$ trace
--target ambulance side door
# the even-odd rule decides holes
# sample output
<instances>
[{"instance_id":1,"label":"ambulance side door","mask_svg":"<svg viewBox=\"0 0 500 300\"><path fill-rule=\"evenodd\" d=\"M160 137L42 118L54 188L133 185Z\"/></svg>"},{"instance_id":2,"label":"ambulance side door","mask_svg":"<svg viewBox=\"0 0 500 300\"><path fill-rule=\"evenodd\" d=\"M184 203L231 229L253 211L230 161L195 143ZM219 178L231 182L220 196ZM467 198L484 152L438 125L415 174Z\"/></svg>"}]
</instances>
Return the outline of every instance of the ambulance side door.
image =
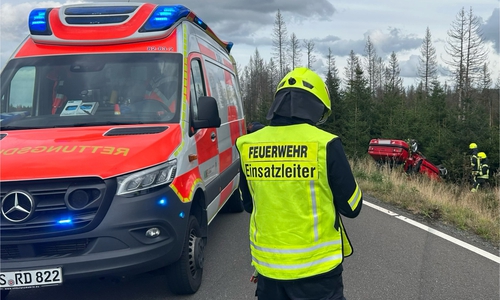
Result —
<instances>
[{"instance_id":1,"label":"ambulance side door","mask_svg":"<svg viewBox=\"0 0 500 300\"><path fill-rule=\"evenodd\" d=\"M194 137L196 144L197 158L201 177L207 188L207 201L212 201L217 195L219 191L215 183L211 183L218 177L219 173L218 138L216 128L206 128L204 129L200 129L195 132L190 132ZM201 57L195 56L191 58L190 67L190 102L191 120L196 118L198 114L198 101L201 96L207 96L207 83L205 78L205 74Z\"/></svg>"}]
</instances>

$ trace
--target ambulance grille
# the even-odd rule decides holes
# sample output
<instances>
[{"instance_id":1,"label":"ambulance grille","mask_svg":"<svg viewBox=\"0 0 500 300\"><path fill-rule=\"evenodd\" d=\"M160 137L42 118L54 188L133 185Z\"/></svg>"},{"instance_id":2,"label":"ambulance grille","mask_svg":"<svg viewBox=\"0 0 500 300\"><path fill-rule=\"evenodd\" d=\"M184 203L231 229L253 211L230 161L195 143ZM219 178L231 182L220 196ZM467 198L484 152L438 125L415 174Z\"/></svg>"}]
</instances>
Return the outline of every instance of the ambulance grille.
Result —
<instances>
[{"instance_id":1,"label":"ambulance grille","mask_svg":"<svg viewBox=\"0 0 500 300\"><path fill-rule=\"evenodd\" d=\"M65 18L66 22L73 25L106 24L117 24L125 22L136 10L139 6L84 6L82 7L69 7L64 10Z\"/></svg>"},{"instance_id":2,"label":"ambulance grille","mask_svg":"<svg viewBox=\"0 0 500 300\"><path fill-rule=\"evenodd\" d=\"M0 197L3 202L4 197L13 191L22 191L29 194L33 198L34 206L34 211L30 217L23 221L17 222L9 221L3 212L0 221L0 232L2 239L10 240L59 236L78 233L88 231L96 227L110 204L117 186L111 186L99 178L73 178L71 179L59 179L32 181L2 182L0 186ZM94 191L94 198L89 199L89 204L80 208L72 207L69 195L76 191L86 191L88 190ZM10 207L3 207L1 211L6 212ZM7 202L1 204L7 206L12 205Z\"/></svg>"},{"instance_id":3,"label":"ambulance grille","mask_svg":"<svg viewBox=\"0 0 500 300\"><path fill-rule=\"evenodd\" d=\"M6 245L2 245L1 250L1 260L37 257L60 257L80 253L86 250L92 239L79 239L77 240L70 240L45 243L24 244Z\"/></svg>"},{"instance_id":4,"label":"ambulance grille","mask_svg":"<svg viewBox=\"0 0 500 300\"><path fill-rule=\"evenodd\" d=\"M107 16L102 17L100 16L98 17L86 17L82 18L78 17L68 17L65 19L68 24L77 25L98 24L112 24L121 23L128 19L128 16L115 16L111 17Z\"/></svg>"},{"instance_id":5,"label":"ambulance grille","mask_svg":"<svg viewBox=\"0 0 500 300\"><path fill-rule=\"evenodd\" d=\"M133 135L153 134L157 134L160 133L170 128L167 126L156 126L152 127L145 127L123 128L118 128L112 129L105 133L104 136L112 136Z\"/></svg>"}]
</instances>

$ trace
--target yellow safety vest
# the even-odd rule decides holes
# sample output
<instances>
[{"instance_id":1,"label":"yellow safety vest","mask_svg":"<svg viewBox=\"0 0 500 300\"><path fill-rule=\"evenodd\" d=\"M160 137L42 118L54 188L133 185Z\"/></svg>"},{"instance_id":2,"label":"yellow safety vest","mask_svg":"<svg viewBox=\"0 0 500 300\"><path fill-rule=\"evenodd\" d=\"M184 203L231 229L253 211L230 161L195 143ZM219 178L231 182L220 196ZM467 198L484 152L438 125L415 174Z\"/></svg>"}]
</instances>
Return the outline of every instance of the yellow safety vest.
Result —
<instances>
[{"instance_id":1,"label":"yellow safety vest","mask_svg":"<svg viewBox=\"0 0 500 300\"><path fill-rule=\"evenodd\" d=\"M489 179L489 166L488 164L481 161L480 162L479 169L479 173L477 177L478 178L485 179Z\"/></svg>"},{"instance_id":2,"label":"yellow safety vest","mask_svg":"<svg viewBox=\"0 0 500 300\"><path fill-rule=\"evenodd\" d=\"M259 273L270 278L285 280L304 278L327 272L338 266L344 258L352 253L352 248L346 235L340 217L336 212L333 202L333 196L327 179L326 144L337 137L308 124L285 126L268 126L254 133L239 137L236 142L237 148L240 153L242 168L247 180L254 203L250 224L250 245L253 265ZM339 230L335 229L336 218L338 218Z\"/></svg>"}]
</instances>

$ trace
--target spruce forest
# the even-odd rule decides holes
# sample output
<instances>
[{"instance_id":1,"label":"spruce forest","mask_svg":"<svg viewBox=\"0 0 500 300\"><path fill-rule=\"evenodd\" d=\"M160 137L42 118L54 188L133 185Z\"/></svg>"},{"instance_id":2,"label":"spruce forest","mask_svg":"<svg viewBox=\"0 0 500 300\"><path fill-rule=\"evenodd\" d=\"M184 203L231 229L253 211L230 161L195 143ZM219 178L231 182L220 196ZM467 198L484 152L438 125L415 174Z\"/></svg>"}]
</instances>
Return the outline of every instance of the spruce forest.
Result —
<instances>
[{"instance_id":1,"label":"spruce forest","mask_svg":"<svg viewBox=\"0 0 500 300\"><path fill-rule=\"evenodd\" d=\"M339 70L331 50L323 58L327 68L326 72L321 73L329 90L332 106L332 114L326 123L319 127L341 137L348 158L355 159L367 156L369 141L374 138L397 139L414 139L418 141L420 151L435 165L442 165L449 170L445 180L461 185L469 184L470 176L469 144L473 142L488 156L490 169L490 185L499 186L499 124L500 80L493 81L491 72L488 67L488 52L480 31L480 20L474 14L472 8L468 10L462 8L451 23L448 35L446 51L451 60L438 62L446 64L451 73L445 84L441 83L437 69L438 59L432 40L431 30L427 28L420 49L419 67L415 71L419 79L418 84L404 87L397 56L394 52L386 59L378 56L374 44L367 37L364 53L350 52L344 70ZM257 48L245 68L240 71L239 77L247 122L258 121L267 125L266 115L278 83L287 72L298 66L312 67L317 59L313 40L301 40L293 33L289 35L282 14L278 11L274 22L272 59L264 61Z\"/></svg>"}]
</instances>

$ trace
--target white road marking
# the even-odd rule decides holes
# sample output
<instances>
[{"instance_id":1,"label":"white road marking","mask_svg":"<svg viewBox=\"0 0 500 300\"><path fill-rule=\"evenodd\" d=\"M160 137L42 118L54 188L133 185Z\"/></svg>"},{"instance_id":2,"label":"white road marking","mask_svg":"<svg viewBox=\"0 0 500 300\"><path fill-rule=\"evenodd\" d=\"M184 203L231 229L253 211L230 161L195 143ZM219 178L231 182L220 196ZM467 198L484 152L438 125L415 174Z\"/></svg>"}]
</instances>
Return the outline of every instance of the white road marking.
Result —
<instances>
[{"instance_id":1,"label":"white road marking","mask_svg":"<svg viewBox=\"0 0 500 300\"><path fill-rule=\"evenodd\" d=\"M500 264L500 257L492 254L488 252L457 239L444 233L417 222L384 208L363 200L363 204L373 208L394 217L410 224L428 232L451 242L464 248L474 252L478 254L495 262Z\"/></svg>"}]
</instances>

